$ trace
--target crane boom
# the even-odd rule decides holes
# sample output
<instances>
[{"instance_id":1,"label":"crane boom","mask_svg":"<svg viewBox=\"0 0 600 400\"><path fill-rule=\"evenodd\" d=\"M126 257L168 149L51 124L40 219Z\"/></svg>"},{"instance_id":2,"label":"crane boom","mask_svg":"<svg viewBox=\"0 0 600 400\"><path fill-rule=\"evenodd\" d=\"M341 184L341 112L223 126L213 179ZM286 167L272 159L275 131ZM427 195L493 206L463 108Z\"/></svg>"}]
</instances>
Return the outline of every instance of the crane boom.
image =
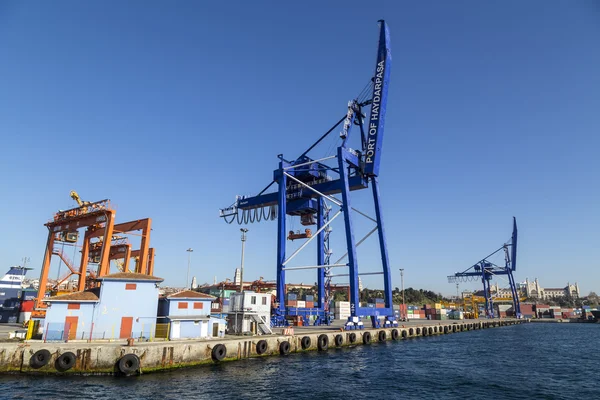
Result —
<instances>
[{"instance_id":1,"label":"crane boom","mask_svg":"<svg viewBox=\"0 0 600 400\"><path fill-rule=\"evenodd\" d=\"M375 71L371 109L366 143L365 156L365 174L372 176L378 176L383 138L387 99L387 95L389 83L392 57L391 59L390 38L389 31L386 23L380 19L380 33L376 67Z\"/></svg>"}]
</instances>

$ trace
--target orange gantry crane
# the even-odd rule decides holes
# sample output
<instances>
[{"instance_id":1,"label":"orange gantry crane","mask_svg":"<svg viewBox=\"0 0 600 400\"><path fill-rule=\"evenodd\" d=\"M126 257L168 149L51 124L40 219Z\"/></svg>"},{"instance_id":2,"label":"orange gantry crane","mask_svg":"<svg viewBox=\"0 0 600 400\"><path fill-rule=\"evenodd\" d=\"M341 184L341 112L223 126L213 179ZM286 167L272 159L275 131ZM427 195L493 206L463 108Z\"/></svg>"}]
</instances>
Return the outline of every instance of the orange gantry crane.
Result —
<instances>
[{"instance_id":1,"label":"orange gantry crane","mask_svg":"<svg viewBox=\"0 0 600 400\"><path fill-rule=\"evenodd\" d=\"M95 278L110 274L110 260L117 260L120 272L134 272L149 275L153 275L154 263L154 249L150 247L151 218L147 218L115 224L116 211L112 208L108 199L95 202L82 201L76 191L71 191L70 195L77 203L79 207L55 213L53 219L45 224L49 232L39 282L39 288L35 304L35 308L43 314L46 306L43 300L49 285L49 275L52 255L58 255L68 268L68 272L57 281L53 287L57 287L63 282L74 276L77 276L77 290L81 291L97 285ZM68 243L80 247L81 257L79 267L75 266L73 261L66 258L62 250L54 245L61 242ZM135 235L140 237L140 248L133 250L127 235ZM78 245L80 229L85 229L81 246ZM135 269L130 271L129 265L131 258L135 259ZM87 269L90 263L97 264L97 268Z\"/></svg>"}]
</instances>

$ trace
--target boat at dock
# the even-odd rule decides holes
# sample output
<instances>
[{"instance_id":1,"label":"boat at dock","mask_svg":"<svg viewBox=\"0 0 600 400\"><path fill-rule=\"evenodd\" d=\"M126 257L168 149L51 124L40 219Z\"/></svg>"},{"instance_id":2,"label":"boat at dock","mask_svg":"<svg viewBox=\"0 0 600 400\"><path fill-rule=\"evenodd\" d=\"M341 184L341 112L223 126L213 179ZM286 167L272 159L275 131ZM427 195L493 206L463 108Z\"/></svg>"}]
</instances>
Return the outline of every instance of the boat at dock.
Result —
<instances>
[{"instance_id":1,"label":"boat at dock","mask_svg":"<svg viewBox=\"0 0 600 400\"><path fill-rule=\"evenodd\" d=\"M13 266L8 271L0 280L0 323L16 323L19 315L23 288L23 284L27 271L31 268L27 268L18 266Z\"/></svg>"}]
</instances>

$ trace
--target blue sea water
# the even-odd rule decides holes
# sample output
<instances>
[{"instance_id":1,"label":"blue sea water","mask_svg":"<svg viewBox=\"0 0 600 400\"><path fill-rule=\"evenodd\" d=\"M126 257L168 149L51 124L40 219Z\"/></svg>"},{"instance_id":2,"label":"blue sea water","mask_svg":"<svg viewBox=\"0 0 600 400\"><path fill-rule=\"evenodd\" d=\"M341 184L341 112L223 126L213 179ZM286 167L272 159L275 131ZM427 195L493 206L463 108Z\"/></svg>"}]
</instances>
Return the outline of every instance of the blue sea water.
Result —
<instances>
[{"instance_id":1,"label":"blue sea water","mask_svg":"<svg viewBox=\"0 0 600 400\"><path fill-rule=\"evenodd\" d=\"M312 352L238 361L127 378L99 377L62 377L0 376L0 399L287 399L353 399L357 398L422 399L600 399L598 343L600 339L600 324L530 324L475 331L338 349L332 348L326 352Z\"/></svg>"}]
</instances>

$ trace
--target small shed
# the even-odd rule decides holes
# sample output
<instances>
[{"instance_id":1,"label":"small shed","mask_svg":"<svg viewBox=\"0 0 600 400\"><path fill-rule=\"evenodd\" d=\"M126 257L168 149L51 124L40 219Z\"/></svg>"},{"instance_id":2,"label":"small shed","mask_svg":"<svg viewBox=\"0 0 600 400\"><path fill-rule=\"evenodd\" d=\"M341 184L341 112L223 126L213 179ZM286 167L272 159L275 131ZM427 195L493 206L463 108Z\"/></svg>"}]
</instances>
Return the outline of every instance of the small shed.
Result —
<instances>
[{"instance_id":1,"label":"small shed","mask_svg":"<svg viewBox=\"0 0 600 400\"><path fill-rule=\"evenodd\" d=\"M227 318L229 333L236 334L243 334L247 332L264 335L273 333L270 327L271 301L271 293L259 293L252 291L245 291L238 293L232 293L230 297L230 307Z\"/></svg>"},{"instance_id":2,"label":"small shed","mask_svg":"<svg viewBox=\"0 0 600 400\"><path fill-rule=\"evenodd\" d=\"M44 301L48 304L44 326L44 339L49 341L83 339L89 338L91 332L95 309L96 309L99 302L99 289L71 293L49 298Z\"/></svg>"},{"instance_id":3,"label":"small shed","mask_svg":"<svg viewBox=\"0 0 600 400\"><path fill-rule=\"evenodd\" d=\"M189 290L186 290L161 298L159 304L158 314L161 319L169 324L169 339L188 339L210 337L219 337L224 335L225 329L225 319L217 318L211 316L211 304L215 297L207 294Z\"/></svg>"}]
</instances>

